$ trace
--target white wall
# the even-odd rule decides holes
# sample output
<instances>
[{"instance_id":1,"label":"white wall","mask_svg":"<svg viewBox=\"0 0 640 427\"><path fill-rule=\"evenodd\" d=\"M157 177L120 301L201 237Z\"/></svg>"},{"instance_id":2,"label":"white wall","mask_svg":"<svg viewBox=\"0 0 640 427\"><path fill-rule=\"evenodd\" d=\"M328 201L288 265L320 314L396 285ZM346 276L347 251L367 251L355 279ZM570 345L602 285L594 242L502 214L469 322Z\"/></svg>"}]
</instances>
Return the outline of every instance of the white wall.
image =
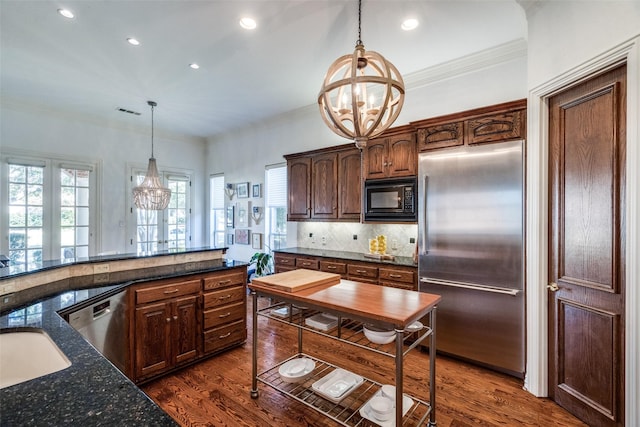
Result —
<instances>
[{"instance_id":1,"label":"white wall","mask_svg":"<svg viewBox=\"0 0 640 427\"><path fill-rule=\"evenodd\" d=\"M99 121L84 117L71 116L61 112L39 110L31 106L3 103L1 111L0 148L2 152L18 150L27 154L50 156L81 161L100 162L101 170L97 172L101 178L100 195L98 204L101 208L99 222L100 243L96 253L108 251L131 252L126 245L128 237L126 224L130 214L125 203L130 200L128 182L129 172L126 165L133 165L145 169L151 152L150 121L148 114L140 116L128 123ZM197 138L163 134L156 115L154 130L154 153L160 169L192 170L196 179L193 185L193 212L192 233L195 238L191 246L200 246L207 242L199 237L204 235L204 222L203 218L205 186L203 180L205 165L202 153L205 149L205 141Z\"/></svg>"},{"instance_id":2,"label":"white wall","mask_svg":"<svg viewBox=\"0 0 640 427\"><path fill-rule=\"evenodd\" d=\"M625 393L626 425L640 425L640 410L637 404L640 394L640 337L638 333L640 302L640 273L637 263L640 252L640 188L637 184L640 180L640 127L638 118L640 113L640 1L551 1L529 2L527 13L529 34L528 97L528 201L527 328L528 332L527 351L528 366L525 387L538 396L547 396L547 293L545 288L547 279L547 223L546 219L547 179L547 112L545 100L550 94L622 59L627 62L627 103L626 264Z\"/></svg>"},{"instance_id":3,"label":"white wall","mask_svg":"<svg viewBox=\"0 0 640 427\"><path fill-rule=\"evenodd\" d=\"M282 155L348 143L349 141L332 133L322 121L317 105L313 104L270 121L251 126L210 139L207 156L207 170L209 174L224 173L226 182L264 182L264 166L285 161ZM408 84L404 107L394 126L399 126L410 122L478 107L526 98L526 56L520 55L490 66L486 66L486 55L499 57L494 50L484 55L475 55L460 62L466 65L464 73L456 69L456 60L449 64L451 71L436 82L427 82L411 79L412 83ZM346 238L331 238L323 248L330 250L344 250L345 244L357 252L363 246L366 238L377 233L375 226L370 225L336 226L318 222L314 227L326 228L326 234L334 236L343 231L345 235L360 234L358 244ZM302 226L289 222L288 246L315 247L308 237L309 224ZM402 255L412 255L412 250L405 241L406 227L395 231L386 227L385 231L391 240L395 234L402 245L397 252ZM255 251L250 245L233 245L227 253L230 258L248 260ZM250 228L254 232L264 232L264 224ZM478 64L475 70L469 70L468 66L470 62ZM415 234L415 227L409 229Z\"/></svg>"}]
</instances>

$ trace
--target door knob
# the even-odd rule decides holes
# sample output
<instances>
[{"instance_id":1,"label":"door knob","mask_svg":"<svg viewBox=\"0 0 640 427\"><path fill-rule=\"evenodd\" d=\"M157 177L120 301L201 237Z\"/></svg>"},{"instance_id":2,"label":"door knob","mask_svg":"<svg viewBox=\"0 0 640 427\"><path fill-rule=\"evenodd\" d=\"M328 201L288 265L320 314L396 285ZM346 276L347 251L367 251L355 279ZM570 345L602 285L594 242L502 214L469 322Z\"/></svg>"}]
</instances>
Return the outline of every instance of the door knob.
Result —
<instances>
[{"instance_id":1,"label":"door knob","mask_svg":"<svg viewBox=\"0 0 640 427\"><path fill-rule=\"evenodd\" d=\"M548 289L553 292L555 292L559 290L559 286L554 282L552 282L547 285L547 289Z\"/></svg>"}]
</instances>

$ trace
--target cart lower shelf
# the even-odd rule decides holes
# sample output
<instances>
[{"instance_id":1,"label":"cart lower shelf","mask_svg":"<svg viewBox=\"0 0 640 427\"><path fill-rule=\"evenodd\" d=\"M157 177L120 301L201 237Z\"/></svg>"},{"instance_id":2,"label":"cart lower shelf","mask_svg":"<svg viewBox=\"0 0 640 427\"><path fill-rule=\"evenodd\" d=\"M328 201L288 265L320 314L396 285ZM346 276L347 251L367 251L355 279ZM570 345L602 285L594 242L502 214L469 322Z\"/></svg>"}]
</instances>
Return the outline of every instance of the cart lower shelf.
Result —
<instances>
[{"instance_id":1,"label":"cart lower shelf","mask_svg":"<svg viewBox=\"0 0 640 427\"><path fill-rule=\"evenodd\" d=\"M345 426L364 426L379 425L384 427L389 426L395 426L395 419L387 421L374 421L363 415L362 409L373 396L381 391L382 384L366 378L345 397L337 403L324 397L313 389L312 385L339 367L303 353L299 353L258 374L257 378L259 382L263 383L288 396L308 406ZM286 382L280 377L279 370L280 366L292 359L299 357L305 357L311 359L315 362L315 367L312 373L301 382L295 383ZM410 395L411 405L405 409L406 413L403 418L402 426L417 426L425 424L431 411L430 404Z\"/></svg>"}]
</instances>

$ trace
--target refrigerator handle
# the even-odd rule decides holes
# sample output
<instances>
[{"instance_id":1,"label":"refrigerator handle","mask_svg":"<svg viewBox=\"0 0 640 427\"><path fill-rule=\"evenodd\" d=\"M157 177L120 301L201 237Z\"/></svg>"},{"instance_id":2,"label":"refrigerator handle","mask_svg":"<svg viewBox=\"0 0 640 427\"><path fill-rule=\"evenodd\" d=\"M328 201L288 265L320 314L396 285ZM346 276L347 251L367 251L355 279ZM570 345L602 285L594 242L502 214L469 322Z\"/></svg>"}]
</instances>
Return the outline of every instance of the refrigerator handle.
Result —
<instances>
[{"instance_id":1,"label":"refrigerator handle","mask_svg":"<svg viewBox=\"0 0 640 427\"><path fill-rule=\"evenodd\" d=\"M427 203L428 181L428 175L424 175L423 195L422 193L424 204L423 208L421 212L422 218L422 238L421 240L422 246L420 249L420 255L428 254L429 243L428 240L428 234L427 211Z\"/></svg>"},{"instance_id":2,"label":"refrigerator handle","mask_svg":"<svg viewBox=\"0 0 640 427\"><path fill-rule=\"evenodd\" d=\"M420 280L421 283L429 283L434 285L445 286L468 289L477 291L497 293L515 296L521 291L515 289L496 287L481 286L463 282L458 282L446 281L438 279L426 277L421 277Z\"/></svg>"}]
</instances>

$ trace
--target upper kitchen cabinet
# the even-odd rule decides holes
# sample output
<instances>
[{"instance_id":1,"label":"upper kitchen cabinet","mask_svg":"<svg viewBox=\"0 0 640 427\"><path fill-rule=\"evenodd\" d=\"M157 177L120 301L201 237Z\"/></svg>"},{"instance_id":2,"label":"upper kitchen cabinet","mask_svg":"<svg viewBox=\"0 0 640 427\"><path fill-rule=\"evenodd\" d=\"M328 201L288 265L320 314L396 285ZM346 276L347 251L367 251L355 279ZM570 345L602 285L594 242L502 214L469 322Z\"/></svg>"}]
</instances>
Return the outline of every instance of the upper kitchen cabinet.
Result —
<instances>
[{"instance_id":1,"label":"upper kitchen cabinet","mask_svg":"<svg viewBox=\"0 0 640 427\"><path fill-rule=\"evenodd\" d=\"M364 173L365 179L372 179L415 176L417 172L417 155L415 134L412 129L405 126L392 129L392 133L386 132L381 137L369 140L366 147L363 150L363 157Z\"/></svg>"},{"instance_id":2,"label":"upper kitchen cabinet","mask_svg":"<svg viewBox=\"0 0 640 427\"><path fill-rule=\"evenodd\" d=\"M517 139L524 139L526 135L526 99L515 101L438 117L410 123L417 129L417 139L419 151L424 151L456 146L489 143Z\"/></svg>"},{"instance_id":3,"label":"upper kitchen cabinet","mask_svg":"<svg viewBox=\"0 0 640 427\"><path fill-rule=\"evenodd\" d=\"M286 155L289 175L288 180L289 201L288 216L288 221L314 220L331 221L360 221L362 180L361 171L361 152L351 144L341 146L301 153Z\"/></svg>"},{"instance_id":4,"label":"upper kitchen cabinet","mask_svg":"<svg viewBox=\"0 0 640 427\"><path fill-rule=\"evenodd\" d=\"M288 187L288 220L302 220L311 218L311 157L300 157L298 158L287 159Z\"/></svg>"}]
</instances>

